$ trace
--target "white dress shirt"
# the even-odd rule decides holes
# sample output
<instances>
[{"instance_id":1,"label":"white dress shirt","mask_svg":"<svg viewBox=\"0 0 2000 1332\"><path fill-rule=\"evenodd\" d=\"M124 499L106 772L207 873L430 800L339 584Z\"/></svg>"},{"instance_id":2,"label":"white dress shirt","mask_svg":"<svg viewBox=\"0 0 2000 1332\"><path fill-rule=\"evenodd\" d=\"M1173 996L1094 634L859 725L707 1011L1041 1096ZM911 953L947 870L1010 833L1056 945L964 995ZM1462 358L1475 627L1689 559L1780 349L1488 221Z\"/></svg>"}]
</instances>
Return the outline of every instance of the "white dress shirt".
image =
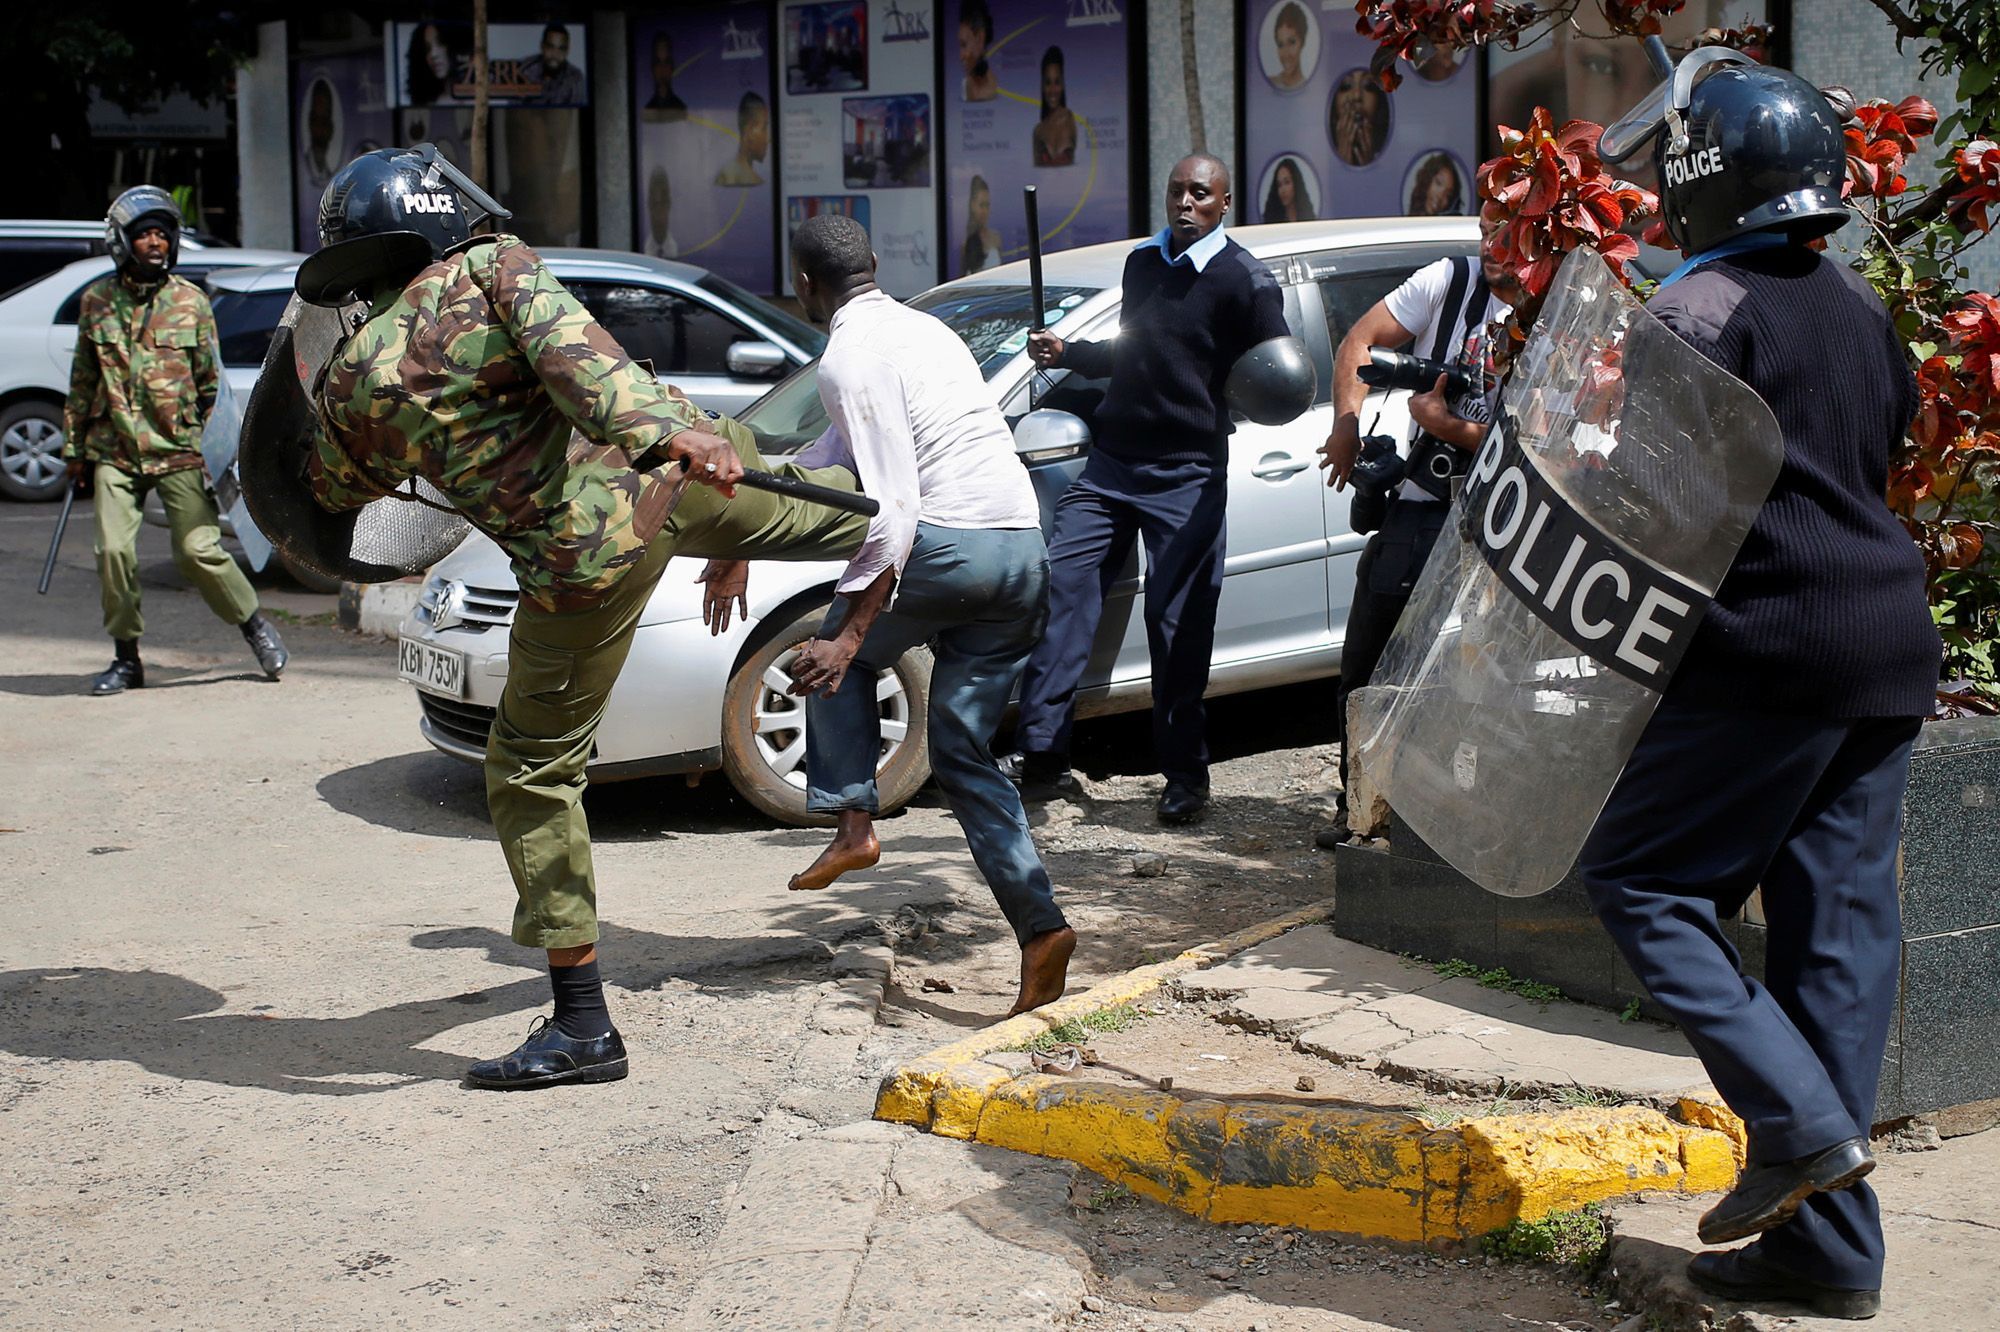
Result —
<instances>
[{"instance_id":1,"label":"white dress shirt","mask_svg":"<svg viewBox=\"0 0 2000 1332\"><path fill-rule=\"evenodd\" d=\"M835 313L818 371L818 391L832 425L795 460L802 466L848 465L882 508L836 587L841 594L865 590L885 569L904 570L920 523L959 529L1026 529L1040 526L1038 501L993 393L964 342L939 320L877 291L852 299Z\"/></svg>"}]
</instances>

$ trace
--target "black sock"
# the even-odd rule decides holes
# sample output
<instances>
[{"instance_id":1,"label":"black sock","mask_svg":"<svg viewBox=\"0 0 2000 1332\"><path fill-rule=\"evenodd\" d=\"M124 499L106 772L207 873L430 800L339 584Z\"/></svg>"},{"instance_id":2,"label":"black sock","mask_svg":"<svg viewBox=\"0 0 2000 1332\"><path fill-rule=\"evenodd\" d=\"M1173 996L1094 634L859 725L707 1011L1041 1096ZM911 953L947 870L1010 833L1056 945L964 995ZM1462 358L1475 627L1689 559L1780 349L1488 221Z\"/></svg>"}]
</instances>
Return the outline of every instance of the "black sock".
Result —
<instances>
[{"instance_id":1,"label":"black sock","mask_svg":"<svg viewBox=\"0 0 2000 1332\"><path fill-rule=\"evenodd\" d=\"M550 965L549 972L555 1003L553 1026L572 1039L584 1040L602 1036L613 1030L601 981L598 963L594 960L570 968Z\"/></svg>"}]
</instances>

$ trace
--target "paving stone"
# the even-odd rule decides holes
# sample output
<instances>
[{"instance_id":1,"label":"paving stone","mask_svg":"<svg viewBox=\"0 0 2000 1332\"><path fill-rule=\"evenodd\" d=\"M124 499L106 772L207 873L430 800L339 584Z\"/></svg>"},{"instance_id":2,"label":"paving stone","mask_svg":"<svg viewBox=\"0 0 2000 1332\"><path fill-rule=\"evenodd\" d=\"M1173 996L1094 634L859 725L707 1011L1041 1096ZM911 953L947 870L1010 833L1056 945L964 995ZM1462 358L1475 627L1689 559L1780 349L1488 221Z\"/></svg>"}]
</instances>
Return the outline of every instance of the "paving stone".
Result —
<instances>
[{"instance_id":1,"label":"paving stone","mask_svg":"<svg viewBox=\"0 0 2000 1332\"><path fill-rule=\"evenodd\" d=\"M1182 989L1204 992L1248 991L1253 989L1307 991L1328 995L1368 999L1416 989L1437 979L1434 974L1393 955L1337 937L1327 924L1315 924L1301 927L1248 950L1225 963L1185 977L1180 983Z\"/></svg>"}]
</instances>

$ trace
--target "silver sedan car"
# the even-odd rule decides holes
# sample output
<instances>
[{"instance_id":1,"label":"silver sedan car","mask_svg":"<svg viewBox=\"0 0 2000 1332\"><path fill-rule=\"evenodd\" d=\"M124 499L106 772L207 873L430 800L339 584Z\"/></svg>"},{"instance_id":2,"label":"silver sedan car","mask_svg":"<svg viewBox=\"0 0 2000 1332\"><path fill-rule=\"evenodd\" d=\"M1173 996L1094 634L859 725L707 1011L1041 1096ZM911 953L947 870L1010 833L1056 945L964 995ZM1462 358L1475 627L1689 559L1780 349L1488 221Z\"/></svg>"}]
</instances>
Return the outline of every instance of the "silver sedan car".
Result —
<instances>
[{"instance_id":1,"label":"silver sedan car","mask_svg":"<svg viewBox=\"0 0 2000 1332\"><path fill-rule=\"evenodd\" d=\"M1230 233L1273 271L1283 287L1288 321L1310 349L1319 371L1319 400L1303 417L1281 428L1239 422L1228 452L1228 550L1209 692L1213 696L1337 675L1355 568L1364 541L1347 524L1347 493L1329 490L1314 455L1331 428L1332 351L1355 320L1417 268L1440 257L1477 252L1475 220L1395 218L1243 227ZM752 574L750 616L717 639L702 625L696 561L668 569L642 618L626 668L612 694L590 768L593 780L722 769L743 797L782 822L804 823L804 707L786 692L785 666L830 604L838 563L759 563ZM419 604L401 626L400 663L421 704L421 732L437 749L473 762L481 758L507 667L507 629L518 597L504 553L477 535L431 571ZM967 343L995 391L1042 504L1045 529L1056 499L1081 470L1090 446L1087 429L1107 385L1064 370L1035 374L1024 350L1031 307L1026 265L1018 262L941 285L910 302L938 316ZM1143 553L1136 549L1112 590L1078 704L1083 716L1144 708L1150 704L1150 662L1140 602ZM1099 339L1116 334L1127 241L1054 254L1045 261L1046 322L1064 339ZM929 661L917 648L878 680L884 739L879 771L886 808L908 800L928 776L923 730ZM739 415L769 454L797 451L826 428L813 366L808 364ZM1371 396L1362 421L1369 433L1406 434L1403 393ZM1032 408L1054 409L1082 419L1084 432L1048 432ZM702 402L701 388L662 369Z\"/></svg>"}]
</instances>

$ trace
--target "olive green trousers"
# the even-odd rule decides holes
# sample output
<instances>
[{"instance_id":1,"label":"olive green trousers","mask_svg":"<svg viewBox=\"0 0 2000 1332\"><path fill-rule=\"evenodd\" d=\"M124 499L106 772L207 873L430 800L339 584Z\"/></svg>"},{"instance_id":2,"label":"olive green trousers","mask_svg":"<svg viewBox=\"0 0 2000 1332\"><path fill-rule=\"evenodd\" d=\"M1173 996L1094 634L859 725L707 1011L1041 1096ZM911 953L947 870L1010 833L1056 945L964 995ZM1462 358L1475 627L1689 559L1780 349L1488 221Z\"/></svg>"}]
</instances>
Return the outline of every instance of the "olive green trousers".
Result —
<instances>
[{"instance_id":1,"label":"olive green trousers","mask_svg":"<svg viewBox=\"0 0 2000 1332\"><path fill-rule=\"evenodd\" d=\"M258 608L258 598L240 568L221 545L218 513L203 471L195 467L152 476L136 475L102 461L94 467L95 556L99 573L105 630L114 639L137 640L143 632L136 546L146 491L157 488L168 518L173 559L177 567L216 615L232 625L242 625Z\"/></svg>"},{"instance_id":2,"label":"olive green trousers","mask_svg":"<svg viewBox=\"0 0 2000 1332\"><path fill-rule=\"evenodd\" d=\"M600 601L584 609L550 612L522 599L510 631L508 675L485 755L488 808L518 893L511 936L520 944L547 949L579 947L598 939L595 884L587 819L581 803L593 740L645 606L672 555L791 560L845 559L858 548L868 528L867 518L744 487L729 501L707 486L690 485L646 554ZM724 417L711 427L731 440L748 468L779 473L852 492L859 487L845 468L802 469L790 464L771 466L760 456L749 430Z\"/></svg>"}]
</instances>

